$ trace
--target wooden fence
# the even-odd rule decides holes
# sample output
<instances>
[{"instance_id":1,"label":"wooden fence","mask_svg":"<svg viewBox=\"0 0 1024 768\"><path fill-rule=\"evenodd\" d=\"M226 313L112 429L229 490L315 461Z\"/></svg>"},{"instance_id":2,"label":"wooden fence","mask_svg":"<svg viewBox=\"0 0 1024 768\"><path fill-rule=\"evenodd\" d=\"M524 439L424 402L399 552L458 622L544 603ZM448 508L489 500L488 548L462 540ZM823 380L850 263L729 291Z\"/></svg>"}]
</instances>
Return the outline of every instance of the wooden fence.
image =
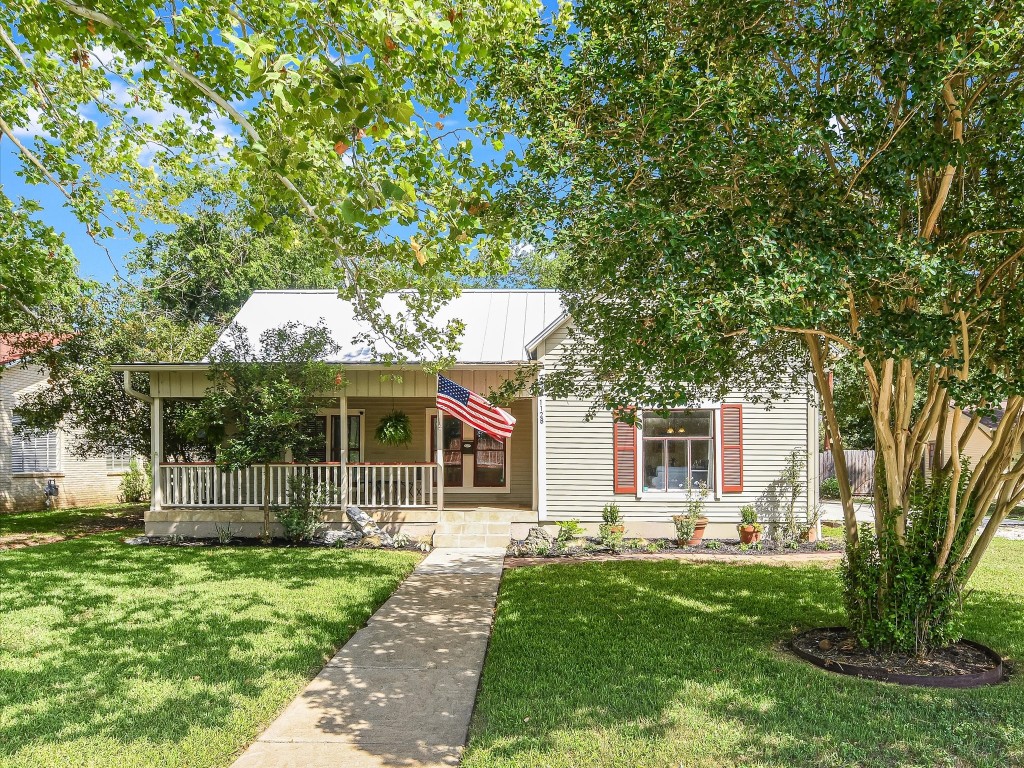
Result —
<instances>
[{"instance_id":1,"label":"wooden fence","mask_svg":"<svg viewBox=\"0 0 1024 768\"><path fill-rule=\"evenodd\" d=\"M875 450L848 450L844 452L849 475L852 493L856 495L872 495L874 491ZM835 476L834 460L831 451L820 452L819 480L823 480Z\"/></svg>"}]
</instances>

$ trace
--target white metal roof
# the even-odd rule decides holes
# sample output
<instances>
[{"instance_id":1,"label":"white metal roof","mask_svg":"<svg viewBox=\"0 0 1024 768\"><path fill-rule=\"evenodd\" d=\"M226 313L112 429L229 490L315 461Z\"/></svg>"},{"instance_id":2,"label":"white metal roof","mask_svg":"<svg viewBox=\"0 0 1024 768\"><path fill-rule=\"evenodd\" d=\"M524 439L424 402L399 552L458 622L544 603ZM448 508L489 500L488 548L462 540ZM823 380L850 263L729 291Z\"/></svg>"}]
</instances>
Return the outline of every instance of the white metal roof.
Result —
<instances>
[{"instance_id":1,"label":"white metal roof","mask_svg":"<svg viewBox=\"0 0 1024 768\"><path fill-rule=\"evenodd\" d=\"M463 320L465 328L456 361L461 364L512 363L529 360L528 345L565 313L558 292L549 290L466 289L439 312L434 321L440 326L454 318ZM356 340L360 335L370 333L369 324L356 318L351 303L342 299L332 290L255 291L234 318L234 322L245 328L255 344L263 332L291 321L311 326L323 320L341 351L329 362L372 363L381 357L367 342ZM405 307L398 293L389 293L383 300L383 309L395 313Z\"/></svg>"}]
</instances>

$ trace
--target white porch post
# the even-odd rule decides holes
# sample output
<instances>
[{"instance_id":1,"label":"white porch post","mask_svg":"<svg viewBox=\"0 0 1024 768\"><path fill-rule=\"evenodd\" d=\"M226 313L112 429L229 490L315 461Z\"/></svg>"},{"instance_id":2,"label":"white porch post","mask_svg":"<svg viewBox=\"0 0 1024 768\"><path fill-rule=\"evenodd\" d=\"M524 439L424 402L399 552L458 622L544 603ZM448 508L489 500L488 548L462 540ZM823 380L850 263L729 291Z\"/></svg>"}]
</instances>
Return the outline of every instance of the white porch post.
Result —
<instances>
[{"instance_id":1,"label":"white porch post","mask_svg":"<svg viewBox=\"0 0 1024 768\"><path fill-rule=\"evenodd\" d=\"M437 508L439 512L444 509L444 448L442 440L443 438L443 421L444 415L442 411L438 408L435 432L435 461L437 465Z\"/></svg>"},{"instance_id":2,"label":"white porch post","mask_svg":"<svg viewBox=\"0 0 1024 768\"><path fill-rule=\"evenodd\" d=\"M347 507L349 503L349 487L347 467L348 439L347 396L343 395L339 399L339 442L340 480L340 491L342 507Z\"/></svg>"},{"instance_id":3,"label":"white porch post","mask_svg":"<svg viewBox=\"0 0 1024 768\"><path fill-rule=\"evenodd\" d=\"M152 479L151 502L151 511L157 511L161 509L163 501L163 496L161 462L163 457L163 427L162 420L163 410L161 397L152 397L151 402L151 467Z\"/></svg>"}]
</instances>

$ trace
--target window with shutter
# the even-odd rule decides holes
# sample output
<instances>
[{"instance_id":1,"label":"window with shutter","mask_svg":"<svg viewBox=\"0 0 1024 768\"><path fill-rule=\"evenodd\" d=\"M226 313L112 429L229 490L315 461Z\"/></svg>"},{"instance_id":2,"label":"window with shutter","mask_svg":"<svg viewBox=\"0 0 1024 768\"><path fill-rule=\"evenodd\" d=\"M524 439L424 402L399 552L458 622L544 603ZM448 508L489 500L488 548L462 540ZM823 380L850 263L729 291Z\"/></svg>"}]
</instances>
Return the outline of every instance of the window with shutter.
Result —
<instances>
[{"instance_id":1,"label":"window with shutter","mask_svg":"<svg viewBox=\"0 0 1024 768\"><path fill-rule=\"evenodd\" d=\"M36 435L14 434L12 438L12 473L20 473L56 472L59 468L58 453L58 440L56 430ZM22 423L21 418L14 414L12 418L12 426L16 427Z\"/></svg>"},{"instance_id":2,"label":"window with shutter","mask_svg":"<svg viewBox=\"0 0 1024 768\"><path fill-rule=\"evenodd\" d=\"M743 491L743 437L742 404L723 404L721 410L722 432L722 493L739 493Z\"/></svg>"},{"instance_id":3,"label":"window with shutter","mask_svg":"<svg viewBox=\"0 0 1024 768\"><path fill-rule=\"evenodd\" d=\"M636 471L636 427L630 424L614 422L613 427L613 493L636 493L637 488Z\"/></svg>"}]
</instances>

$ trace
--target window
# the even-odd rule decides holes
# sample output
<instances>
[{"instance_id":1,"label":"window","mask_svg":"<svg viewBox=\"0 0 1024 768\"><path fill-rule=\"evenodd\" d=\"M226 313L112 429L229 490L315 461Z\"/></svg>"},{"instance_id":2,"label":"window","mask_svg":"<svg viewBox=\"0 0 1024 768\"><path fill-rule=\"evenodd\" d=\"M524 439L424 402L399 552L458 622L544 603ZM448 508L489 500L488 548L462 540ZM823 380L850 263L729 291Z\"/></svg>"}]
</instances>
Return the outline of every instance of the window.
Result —
<instances>
[{"instance_id":1,"label":"window","mask_svg":"<svg viewBox=\"0 0 1024 768\"><path fill-rule=\"evenodd\" d=\"M700 486L712 488L714 483L713 462L714 451L713 440L713 410L679 410L667 412L647 411L643 417L642 439L643 461L643 492L677 492Z\"/></svg>"},{"instance_id":2,"label":"window","mask_svg":"<svg viewBox=\"0 0 1024 768\"><path fill-rule=\"evenodd\" d=\"M12 473L30 473L53 472L57 471L59 467L58 456L58 438L56 430L44 433L32 435L14 433L12 440ZM22 419L15 414L12 418L12 426L16 427L22 423Z\"/></svg>"},{"instance_id":3,"label":"window","mask_svg":"<svg viewBox=\"0 0 1024 768\"><path fill-rule=\"evenodd\" d=\"M113 474L124 474L128 472L130 468L130 463L133 457L132 452L126 452L122 453L111 453L106 456L106 468L108 473Z\"/></svg>"}]
</instances>

